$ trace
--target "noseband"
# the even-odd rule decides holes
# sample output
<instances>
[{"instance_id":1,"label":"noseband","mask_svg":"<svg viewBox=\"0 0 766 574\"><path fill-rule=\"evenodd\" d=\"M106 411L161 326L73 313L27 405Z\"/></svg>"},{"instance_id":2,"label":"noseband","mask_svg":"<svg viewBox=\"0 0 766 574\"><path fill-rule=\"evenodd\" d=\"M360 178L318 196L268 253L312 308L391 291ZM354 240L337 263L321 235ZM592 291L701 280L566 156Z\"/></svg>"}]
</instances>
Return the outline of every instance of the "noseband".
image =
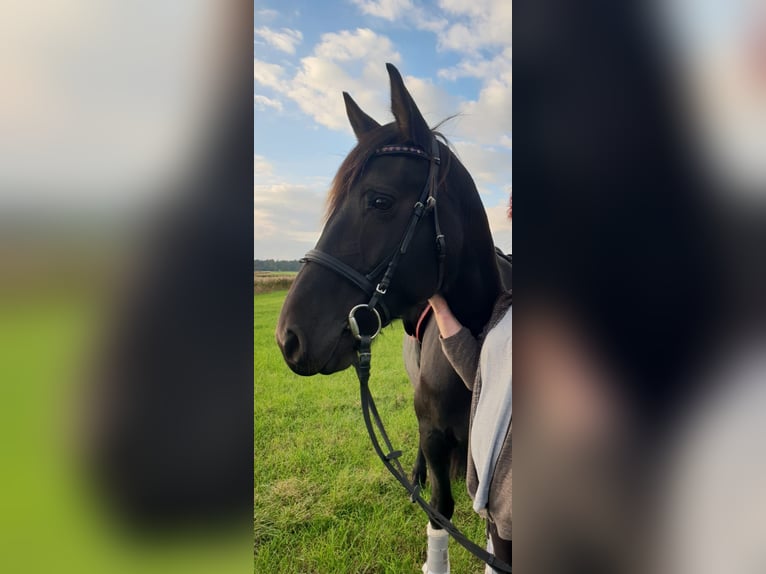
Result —
<instances>
[{"instance_id":1,"label":"noseband","mask_svg":"<svg viewBox=\"0 0 766 574\"><path fill-rule=\"evenodd\" d=\"M318 263L340 275L361 289L370 299L368 303L356 306L351 310L348 319L350 329L357 341L361 338L360 323L370 323L378 328L369 336L373 339L383 326L387 325L393 319L384 301L385 296L396 269L402 257L406 253L418 224L426 212L432 211L434 215L438 269L437 283L435 292L441 288L444 275L444 263L446 255L446 242L440 228L436 203L440 160L439 145L436 138L432 136L430 156L420 148L401 145L389 145L378 149L371 157L394 155L415 157L429 162L429 171L425 184L417 201L414 205L408 224L396 250L382 261L369 273L363 274L332 255L317 249L310 250L301 261ZM356 313L362 311L371 315L371 320L364 321L356 319Z\"/></svg>"},{"instance_id":2,"label":"noseband","mask_svg":"<svg viewBox=\"0 0 766 574\"><path fill-rule=\"evenodd\" d=\"M364 421L374 449L388 470L409 493L411 502L416 503L422 508L431 521L445 530L468 551L500 572L510 574L511 567L467 538L443 515L427 503L420 494L420 485L411 483L399 461L402 451L394 449L382 423L368 385L371 365L371 342L392 318L383 300L401 258L406 252L419 222L427 211L433 211L435 228L438 269L436 292L441 289L444 277L444 263L446 255L446 243L440 228L436 206L437 184L440 161L438 140L432 136L430 156L420 148L396 145L385 146L377 150L372 157L387 155L408 155L429 161L429 173L423 189L413 208L413 212L397 249L367 274L362 274L337 258L317 249L310 250L301 261L318 263L344 277L371 297L368 303L354 306L348 314L349 329L357 341L358 362L355 366L360 383L361 403ZM388 451L384 452L377 435L376 428Z\"/></svg>"}]
</instances>

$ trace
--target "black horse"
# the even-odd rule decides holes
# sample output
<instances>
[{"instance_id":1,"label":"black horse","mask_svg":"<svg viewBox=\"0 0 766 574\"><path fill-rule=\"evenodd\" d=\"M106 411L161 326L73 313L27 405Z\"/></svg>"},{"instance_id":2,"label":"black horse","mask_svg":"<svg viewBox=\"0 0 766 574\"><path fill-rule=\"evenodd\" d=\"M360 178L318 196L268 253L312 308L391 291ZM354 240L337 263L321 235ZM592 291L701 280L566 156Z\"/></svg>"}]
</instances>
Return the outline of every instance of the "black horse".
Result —
<instances>
[{"instance_id":1,"label":"black horse","mask_svg":"<svg viewBox=\"0 0 766 574\"><path fill-rule=\"evenodd\" d=\"M414 390L414 402L419 428L419 447L411 481L424 487L429 467L432 491L432 504L452 509L453 503L450 479L465 478L471 394L444 354L439 339L439 332L428 303L410 309L402 316L402 323L408 336L404 336L403 355L406 369ZM497 261L504 290L512 287L512 267L511 256L505 255L498 250Z\"/></svg>"},{"instance_id":2,"label":"black horse","mask_svg":"<svg viewBox=\"0 0 766 574\"><path fill-rule=\"evenodd\" d=\"M436 134L429 128L395 67L388 64L394 122L382 126L362 111L348 94L344 94L348 119L359 142L340 166L329 194L327 221L316 248L362 274L374 270L397 248L429 174L429 163L415 154L376 154L384 146L398 145L430 151ZM486 214L471 175L443 142L438 144L441 161L435 193L438 199L415 229L407 252L402 256L384 298L388 314L384 321L412 315L439 288L460 322L478 336L488 320L502 284ZM329 374L348 368L356 359L356 341L348 326L349 309L370 297L356 284L327 266L309 260L298 273L283 305L276 331L276 339L288 366L299 375ZM454 505L449 488L449 475L441 467L432 467L432 505L445 516L452 517ZM421 430L431 428L431 434L421 432L421 448L427 459L449 460L450 452L442 447L453 440L436 425L421 424ZM438 242L433 242L436 211L445 240L444 260L438 257ZM461 398L447 406L455 410L463 421L467 390ZM430 335L423 356L433 354L430 349L438 339ZM418 410L425 413L429 406L422 403ZM428 401L428 395L422 393L419 400Z\"/></svg>"}]
</instances>

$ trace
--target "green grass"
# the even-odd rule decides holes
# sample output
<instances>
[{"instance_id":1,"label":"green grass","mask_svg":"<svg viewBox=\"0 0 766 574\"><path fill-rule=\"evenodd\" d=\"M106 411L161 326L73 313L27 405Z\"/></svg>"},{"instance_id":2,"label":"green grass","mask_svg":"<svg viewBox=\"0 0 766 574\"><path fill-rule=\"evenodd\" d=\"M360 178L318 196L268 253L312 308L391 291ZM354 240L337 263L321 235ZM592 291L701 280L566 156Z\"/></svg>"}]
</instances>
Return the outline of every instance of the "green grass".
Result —
<instances>
[{"instance_id":1,"label":"green grass","mask_svg":"<svg viewBox=\"0 0 766 574\"><path fill-rule=\"evenodd\" d=\"M426 515L409 501L405 491L386 470L373 451L362 420L357 379L352 369L329 376L298 377L285 365L274 339L275 326L286 291L256 295L254 299L254 437L255 459L254 488L254 573L419 573L426 554ZM379 336L373 348L371 388L394 446L403 450L403 465L409 473L415 458L417 443L417 423L412 404L412 390L401 359L402 327L397 321ZM452 484L457 508L453 521L470 537L480 543L485 533L482 521L473 513L463 480ZM451 568L454 573L483 573L483 565L453 541L450 545Z\"/></svg>"}]
</instances>

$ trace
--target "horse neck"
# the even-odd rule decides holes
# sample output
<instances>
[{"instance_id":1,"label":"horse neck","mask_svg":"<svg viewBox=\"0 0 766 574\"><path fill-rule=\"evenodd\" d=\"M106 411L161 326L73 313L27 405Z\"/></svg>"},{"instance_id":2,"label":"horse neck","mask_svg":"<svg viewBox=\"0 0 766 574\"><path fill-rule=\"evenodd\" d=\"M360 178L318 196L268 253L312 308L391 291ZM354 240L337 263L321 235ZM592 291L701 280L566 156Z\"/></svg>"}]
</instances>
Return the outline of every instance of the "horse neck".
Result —
<instances>
[{"instance_id":1,"label":"horse neck","mask_svg":"<svg viewBox=\"0 0 766 574\"><path fill-rule=\"evenodd\" d=\"M474 193L469 195L469 201L464 210L469 216L464 227L463 249L454 263L458 271L454 279L445 291L444 295L455 317L475 335L481 333L490 318L495 302L502 291L501 281L497 265L494 246L485 212L475 188Z\"/></svg>"}]
</instances>

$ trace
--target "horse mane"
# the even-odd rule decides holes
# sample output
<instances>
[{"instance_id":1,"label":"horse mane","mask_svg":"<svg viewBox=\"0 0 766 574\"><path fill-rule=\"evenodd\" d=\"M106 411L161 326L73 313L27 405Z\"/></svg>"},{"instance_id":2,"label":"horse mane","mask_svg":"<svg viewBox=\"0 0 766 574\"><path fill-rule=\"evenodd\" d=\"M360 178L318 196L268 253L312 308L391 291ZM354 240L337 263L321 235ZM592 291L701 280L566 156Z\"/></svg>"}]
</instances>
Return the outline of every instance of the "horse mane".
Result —
<instances>
[{"instance_id":1,"label":"horse mane","mask_svg":"<svg viewBox=\"0 0 766 574\"><path fill-rule=\"evenodd\" d=\"M397 125L392 122L364 134L357 144L346 157L339 168L332 182L327 199L326 219L328 219L336 212L364 171L368 160L379 148L387 145L402 144L408 143L403 137ZM448 153L446 159L442 158L439 186L443 183L448 173L452 154ZM444 146L451 150L451 144L445 136L434 128L431 132ZM440 126L445 122L440 122L436 127Z\"/></svg>"}]
</instances>

